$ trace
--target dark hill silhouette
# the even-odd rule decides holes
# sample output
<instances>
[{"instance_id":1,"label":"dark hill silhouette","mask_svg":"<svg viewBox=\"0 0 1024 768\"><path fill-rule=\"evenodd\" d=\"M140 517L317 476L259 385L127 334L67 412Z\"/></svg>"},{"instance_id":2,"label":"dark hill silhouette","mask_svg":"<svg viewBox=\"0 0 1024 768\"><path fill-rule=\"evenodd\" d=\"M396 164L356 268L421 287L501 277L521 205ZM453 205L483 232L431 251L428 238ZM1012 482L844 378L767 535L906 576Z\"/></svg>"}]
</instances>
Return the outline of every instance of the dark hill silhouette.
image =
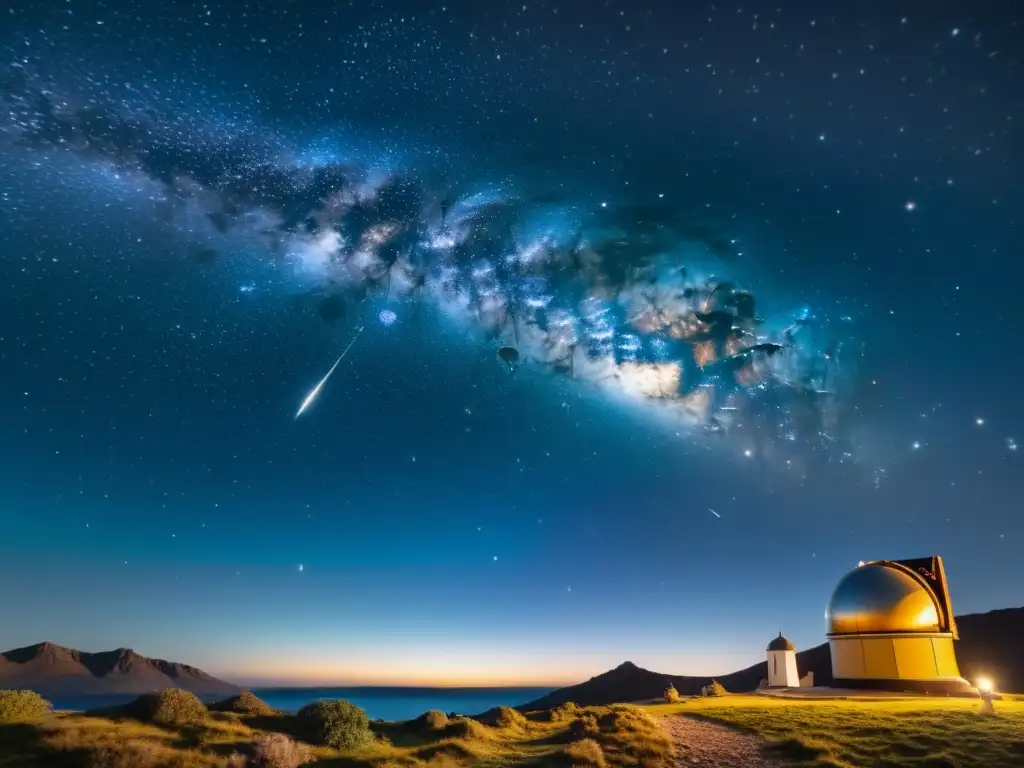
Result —
<instances>
[{"instance_id":1,"label":"dark hill silhouette","mask_svg":"<svg viewBox=\"0 0 1024 768\"><path fill-rule=\"evenodd\" d=\"M560 689L517 708L525 711L550 708L570 701L585 706L645 700L661 697L670 683L682 695L695 695L715 678L730 692L745 692L755 690L763 679L767 678L767 660L745 669L713 678L663 674L643 669L630 662L626 662L581 684ZM960 639L955 645L961 675L970 680L983 676L991 677L1001 692L1024 692L1024 655L1020 650L1024 645L1024 607L961 616L956 618ZM797 653L797 667L801 677L810 671L814 673L814 685L828 685L833 681L829 645L825 643Z\"/></svg>"},{"instance_id":2,"label":"dark hill silhouette","mask_svg":"<svg viewBox=\"0 0 1024 768\"><path fill-rule=\"evenodd\" d=\"M29 689L50 697L72 697L113 694L139 694L170 687L182 688L198 695L227 696L239 693L241 689L188 665L143 657L132 650L123 648L105 652L87 653L45 642L31 646L0 653L0 689Z\"/></svg>"}]
</instances>

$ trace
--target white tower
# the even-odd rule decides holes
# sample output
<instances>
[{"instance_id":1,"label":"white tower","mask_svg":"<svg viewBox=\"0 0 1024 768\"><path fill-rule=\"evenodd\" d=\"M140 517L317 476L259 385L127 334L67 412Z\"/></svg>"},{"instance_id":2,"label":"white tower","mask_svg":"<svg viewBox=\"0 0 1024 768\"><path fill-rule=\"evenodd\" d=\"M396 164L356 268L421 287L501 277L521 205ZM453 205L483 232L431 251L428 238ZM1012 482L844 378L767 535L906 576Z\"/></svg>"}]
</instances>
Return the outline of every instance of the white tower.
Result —
<instances>
[{"instance_id":1,"label":"white tower","mask_svg":"<svg viewBox=\"0 0 1024 768\"><path fill-rule=\"evenodd\" d=\"M795 648L792 643L782 636L780 631L779 636L771 641L767 647L768 683L769 688L794 687L799 687L800 683L797 669Z\"/></svg>"}]
</instances>

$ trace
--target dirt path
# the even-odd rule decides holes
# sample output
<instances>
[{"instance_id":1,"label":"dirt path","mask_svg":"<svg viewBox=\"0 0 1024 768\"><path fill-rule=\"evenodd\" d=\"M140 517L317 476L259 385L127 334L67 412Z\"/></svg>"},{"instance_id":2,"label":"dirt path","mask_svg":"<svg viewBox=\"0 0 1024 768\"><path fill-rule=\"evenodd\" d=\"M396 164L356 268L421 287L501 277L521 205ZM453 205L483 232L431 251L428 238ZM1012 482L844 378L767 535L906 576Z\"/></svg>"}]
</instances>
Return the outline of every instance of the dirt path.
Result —
<instances>
[{"instance_id":1,"label":"dirt path","mask_svg":"<svg viewBox=\"0 0 1024 768\"><path fill-rule=\"evenodd\" d=\"M790 764L765 754L763 741L754 735L731 729L725 726L682 715L662 717L662 723L676 746L676 767L705 766L711 768L784 768Z\"/></svg>"}]
</instances>

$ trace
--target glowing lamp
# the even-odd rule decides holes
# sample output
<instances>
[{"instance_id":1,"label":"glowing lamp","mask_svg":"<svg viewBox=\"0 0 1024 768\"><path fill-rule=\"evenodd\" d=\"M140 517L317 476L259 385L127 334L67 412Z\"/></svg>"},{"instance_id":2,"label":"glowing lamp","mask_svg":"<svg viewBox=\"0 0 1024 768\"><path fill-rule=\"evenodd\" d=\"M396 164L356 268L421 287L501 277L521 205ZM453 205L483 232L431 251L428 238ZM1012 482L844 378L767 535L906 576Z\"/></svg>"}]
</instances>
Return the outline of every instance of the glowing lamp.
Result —
<instances>
[{"instance_id":1,"label":"glowing lamp","mask_svg":"<svg viewBox=\"0 0 1024 768\"><path fill-rule=\"evenodd\" d=\"M995 714L993 700L995 697L993 690L993 683L990 678L978 678L976 687L979 690L982 702L982 712L988 714Z\"/></svg>"}]
</instances>

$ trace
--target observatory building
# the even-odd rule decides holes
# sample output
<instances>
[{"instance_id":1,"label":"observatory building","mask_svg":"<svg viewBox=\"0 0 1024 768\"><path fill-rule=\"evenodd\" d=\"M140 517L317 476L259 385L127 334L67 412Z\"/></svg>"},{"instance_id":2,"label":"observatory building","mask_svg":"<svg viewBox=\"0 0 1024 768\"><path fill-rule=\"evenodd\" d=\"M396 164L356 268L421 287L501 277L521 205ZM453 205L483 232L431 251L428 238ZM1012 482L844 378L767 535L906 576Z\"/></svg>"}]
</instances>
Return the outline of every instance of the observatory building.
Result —
<instances>
[{"instance_id":1,"label":"observatory building","mask_svg":"<svg viewBox=\"0 0 1024 768\"><path fill-rule=\"evenodd\" d=\"M833 593L826 612L832 667L835 687L942 693L959 693L974 690L960 675L954 650L957 632L941 558L935 557L898 561L885 560L862 563L843 577Z\"/></svg>"}]
</instances>

